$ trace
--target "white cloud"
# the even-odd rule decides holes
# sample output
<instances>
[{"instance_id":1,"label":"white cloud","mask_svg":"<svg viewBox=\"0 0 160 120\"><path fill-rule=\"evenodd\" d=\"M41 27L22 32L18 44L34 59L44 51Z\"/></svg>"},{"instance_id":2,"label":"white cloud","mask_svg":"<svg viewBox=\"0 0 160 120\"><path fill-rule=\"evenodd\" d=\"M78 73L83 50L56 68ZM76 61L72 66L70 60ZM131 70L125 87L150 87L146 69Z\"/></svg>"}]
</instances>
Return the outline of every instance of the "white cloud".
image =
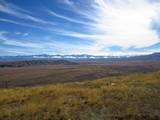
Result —
<instances>
[{"instance_id":1,"label":"white cloud","mask_svg":"<svg viewBox=\"0 0 160 120\"><path fill-rule=\"evenodd\" d=\"M38 44L39 43L30 42L19 40L15 39L17 40L9 38L8 38L5 36L11 33L4 31L0 31L0 40L2 40L2 44L14 46L22 47L31 48L35 48L40 49L43 47ZM23 33L19 33L17 34L21 34Z\"/></svg>"},{"instance_id":2,"label":"white cloud","mask_svg":"<svg viewBox=\"0 0 160 120\"><path fill-rule=\"evenodd\" d=\"M66 28L60 29L62 28L53 28L52 26L48 27L48 26L44 28L43 26L30 25L26 23L20 23L12 20L2 19L0 17L0 21L12 23L29 27L32 27L45 30L61 35L76 37L83 39L91 40L93 44L81 46L77 46L75 45L58 43L50 44L44 44L40 47L47 46L54 47L61 50L63 54L64 52L70 53L73 51L78 54L79 53L86 54L84 53L90 54L94 54L98 55L105 54L109 54L115 52L109 50L109 47L114 46L119 46L124 50L116 53L117 54L135 54L136 52L127 51L130 47L141 48L145 48L153 45L160 42L160 38L156 31L152 27L152 22L155 21L160 24L159 19L160 21L160 2L159 0L152 2L149 0L89 0L91 4L88 4L88 9L83 9L83 3L80 7L71 0L63 0L63 4L64 3L71 6L72 12L79 14L81 19L75 19L71 16L63 15L56 13L52 11L48 11L54 16L72 23L78 23L82 24L82 33L75 31L70 31ZM13 7L12 5L4 4L0 4L0 11L13 15L20 18L27 19L31 20L35 22L47 24L50 23L41 19L31 16L24 11L19 8ZM85 33L85 30L83 31L84 26L89 30L88 33ZM7 44L18 44L11 42ZM19 46L26 46L23 43ZM138 54L146 52L152 52L150 51L145 51ZM87 22L81 21L86 20Z\"/></svg>"},{"instance_id":3,"label":"white cloud","mask_svg":"<svg viewBox=\"0 0 160 120\"><path fill-rule=\"evenodd\" d=\"M160 3L154 3L151 4L149 1L145 0L124 0L122 1L114 0L111 2L106 1L102 0L95 0L95 2L94 7L97 12L98 19L96 21L95 27L105 35L98 39L96 39L96 42L104 44L106 44L106 46L110 46L117 45L123 47L135 47L139 48L143 47L147 47L157 43L160 42L160 40L157 34L151 27L151 25L152 21L158 17L157 9L160 9L160 6L157 5Z\"/></svg>"},{"instance_id":4,"label":"white cloud","mask_svg":"<svg viewBox=\"0 0 160 120\"><path fill-rule=\"evenodd\" d=\"M74 36L72 37L86 38L91 40L96 43L98 47L102 47L103 49L104 45L107 48L111 46L119 46L123 48L124 50L129 48L132 47L139 48L148 47L160 42L160 40L159 36L156 31L152 28L152 22L155 21L159 23L160 9L160 1L151 2L150 0L111 0L113 1L105 0L93 0L95 1L91 1L90 5L92 5L92 9L87 14L92 13L89 15L84 15L86 16L90 16L87 18L93 21L95 21L90 23L90 28L89 28L93 34L83 34L75 32L69 32L64 35ZM80 10L76 11L79 13Z\"/></svg>"},{"instance_id":5,"label":"white cloud","mask_svg":"<svg viewBox=\"0 0 160 120\"><path fill-rule=\"evenodd\" d=\"M19 35L24 37L29 35L29 33L16 32L16 33L14 34Z\"/></svg>"},{"instance_id":6,"label":"white cloud","mask_svg":"<svg viewBox=\"0 0 160 120\"><path fill-rule=\"evenodd\" d=\"M24 23L12 20L0 18L0 22L5 22L9 23L23 26L28 27L39 29L44 30L44 27L39 26L31 24Z\"/></svg>"},{"instance_id":7,"label":"white cloud","mask_svg":"<svg viewBox=\"0 0 160 120\"><path fill-rule=\"evenodd\" d=\"M76 23L81 24L88 25L89 23L79 20L68 17L67 17L63 15L61 15L49 10L48 12L52 15L59 18L63 19L67 21Z\"/></svg>"},{"instance_id":8,"label":"white cloud","mask_svg":"<svg viewBox=\"0 0 160 120\"><path fill-rule=\"evenodd\" d=\"M70 5L70 6L74 4L72 0L64 0L63 2L68 5Z\"/></svg>"}]
</instances>

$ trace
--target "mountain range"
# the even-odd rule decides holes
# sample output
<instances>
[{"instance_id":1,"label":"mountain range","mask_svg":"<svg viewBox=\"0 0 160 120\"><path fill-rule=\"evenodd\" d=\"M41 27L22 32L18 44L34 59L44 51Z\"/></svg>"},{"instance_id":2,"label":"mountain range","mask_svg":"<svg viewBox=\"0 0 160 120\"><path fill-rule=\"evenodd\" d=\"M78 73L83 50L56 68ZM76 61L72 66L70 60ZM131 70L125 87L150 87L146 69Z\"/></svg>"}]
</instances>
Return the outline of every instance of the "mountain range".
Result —
<instances>
[{"instance_id":1,"label":"mountain range","mask_svg":"<svg viewBox=\"0 0 160 120\"><path fill-rule=\"evenodd\" d=\"M144 55L130 56L126 55L128 56L103 56L89 55L85 54L77 55L49 55L45 54L39 55L30 55L26 56L28 55L20 56L0 56L0 60L1 62L3 61L7 62L5 61L16 61L33 60L42 60L47 59L51 60L54 59L52 60L58 59L75 60L87 60L85 59L90 60L107 60L112 61L116 60L123 61L129 61L146 60L144 61L148 60L152 60L159 61L160 59L160 53L152 53L154 54Z\"/></svg>"}]
</instances>

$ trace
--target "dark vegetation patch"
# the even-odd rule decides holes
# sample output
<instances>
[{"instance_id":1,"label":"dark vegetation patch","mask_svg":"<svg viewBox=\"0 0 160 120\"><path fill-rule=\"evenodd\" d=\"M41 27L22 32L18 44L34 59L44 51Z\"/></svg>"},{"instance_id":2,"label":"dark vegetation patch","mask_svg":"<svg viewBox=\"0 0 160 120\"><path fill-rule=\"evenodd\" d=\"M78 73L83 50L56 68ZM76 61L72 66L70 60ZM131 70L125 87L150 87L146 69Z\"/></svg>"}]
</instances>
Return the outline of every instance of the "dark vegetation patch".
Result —
<instances>
[{"instance_id":1,"label":"dark vegetation patch","mask_svg":"<svg viewBox=\"0 0 160 120\"><path fill-rule=\"evenodd\" d=\"M53 65L57 64L68 65L73 65L77 64L77 63L65 60L27 60L25 61L19 61L5 62L0 62L0 67L4 68L5 67L24 67L31 66L46 65Z\"/></svg>"}]
</instances>

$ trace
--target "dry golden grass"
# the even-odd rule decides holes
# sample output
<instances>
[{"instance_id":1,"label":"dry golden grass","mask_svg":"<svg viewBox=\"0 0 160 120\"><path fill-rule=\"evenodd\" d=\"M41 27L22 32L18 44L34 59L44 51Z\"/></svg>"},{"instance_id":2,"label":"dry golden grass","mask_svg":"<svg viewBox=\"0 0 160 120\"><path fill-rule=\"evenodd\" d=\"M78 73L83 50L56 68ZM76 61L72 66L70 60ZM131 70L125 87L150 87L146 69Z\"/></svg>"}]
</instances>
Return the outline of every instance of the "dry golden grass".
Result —
<instances>
[{"instance_id":1,"label":"dry golden grass","mask_svg":"<svg viewBox=\"0 0 160 120\"><path fill-rule=\"evenodd\" d=\"M37 87L24 88L4 89L0 89L0 120L159 120L160 118L160 72L154 72L156 73L141 74L137 74L125 76L105 78L92 81L62 84L41 86Z\"/></svg>"}]
</instances>

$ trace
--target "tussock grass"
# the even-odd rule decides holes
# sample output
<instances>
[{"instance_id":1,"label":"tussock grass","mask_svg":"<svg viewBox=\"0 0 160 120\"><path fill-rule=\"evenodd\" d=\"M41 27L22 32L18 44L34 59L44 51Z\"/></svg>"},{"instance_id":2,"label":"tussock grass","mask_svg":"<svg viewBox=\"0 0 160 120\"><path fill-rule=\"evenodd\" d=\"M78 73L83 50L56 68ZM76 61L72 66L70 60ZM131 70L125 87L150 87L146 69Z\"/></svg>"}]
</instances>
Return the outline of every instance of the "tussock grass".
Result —
<instances>
[{"instance_id":1,"label":"tussock grass","mask_svg":"<svg viewBox=\"0 0 160 120\"><path fill-rule=\"evenodd\" d=\"M82 82L52 85L41 86L37 87L24 88L2 89L0 91L0 120L159 120L160 118L160 72L156 72L152 73L142 74L137 74L125 76L114 77L99 79L98 80Z\"/></svg>"}]
</instances>

